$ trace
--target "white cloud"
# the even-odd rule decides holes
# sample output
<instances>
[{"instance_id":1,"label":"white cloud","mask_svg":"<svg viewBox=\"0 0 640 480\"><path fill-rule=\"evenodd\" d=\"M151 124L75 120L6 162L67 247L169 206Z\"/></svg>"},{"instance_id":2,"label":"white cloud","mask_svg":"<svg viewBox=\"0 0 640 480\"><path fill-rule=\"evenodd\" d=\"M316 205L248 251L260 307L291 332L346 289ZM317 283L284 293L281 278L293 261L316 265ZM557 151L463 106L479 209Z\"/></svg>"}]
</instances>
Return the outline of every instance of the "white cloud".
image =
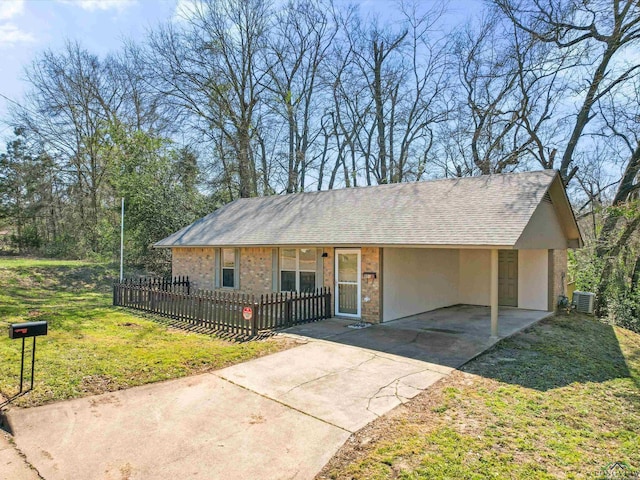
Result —
<instances>
[{"instance_id":1,"label":"white cloud","mask_svg":"<svg viewBox=\"0 0 640 480\"><path fill-rule=\"evenodd\" d=\"M8 20L24 12L24 0L0 0L0 20Z\"/></svg>"},{"instance_id":2,"label":"white cloud","mask_svg":"<svg viewBox=\"0 0 640 480\"><path fill-rule=\"evenodd\" d=\"M183 20L187 20L195 16L198 11L204 7L203 3L199 0L178 0L175 10L174 15L174 20L179 21Z\"/></svg>"},{"instance_id":3,"label":"white cloud","mask_svg":"<svg viewBox=\"0 0 640 480\"><path fill-rule=\"evenodd\" d=\"M59 3L75 6L87 11L100 11L115 10L122 11L136 4L138 0L58 0Z\"/></svg>"},{"instance_id":4,"label":"white cloud","mask_svg":"<svg viewBox=\"0 0 640 480\"><path fill-rule=\"evenodd\" d=\"M23 31L19 29L16 25L10 24L2 24L0 27L0 47L5 46L10 46L14 45L18 43L29 43L35 41L35 37L29 33Z\"/></svg>"}]
</instances>

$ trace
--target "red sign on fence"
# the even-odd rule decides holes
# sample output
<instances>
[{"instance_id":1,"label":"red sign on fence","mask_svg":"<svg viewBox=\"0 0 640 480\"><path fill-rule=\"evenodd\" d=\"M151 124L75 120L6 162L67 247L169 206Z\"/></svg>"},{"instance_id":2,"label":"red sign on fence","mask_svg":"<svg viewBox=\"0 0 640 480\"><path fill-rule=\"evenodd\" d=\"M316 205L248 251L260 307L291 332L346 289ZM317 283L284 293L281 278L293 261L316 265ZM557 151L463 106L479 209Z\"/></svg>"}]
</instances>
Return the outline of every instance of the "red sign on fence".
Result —
<instances>
[{"instance_id":1,"label":"red sign on fence","mask_svg":"<svg viewBox=\"0 0 640 480\"><path fill-rule=\"evenodd\" d=\"M245 320L249 321L252 319L253 315L253 311L251 307L244 307L242 311L242 315Z\"/></svg>"}]
</instances>

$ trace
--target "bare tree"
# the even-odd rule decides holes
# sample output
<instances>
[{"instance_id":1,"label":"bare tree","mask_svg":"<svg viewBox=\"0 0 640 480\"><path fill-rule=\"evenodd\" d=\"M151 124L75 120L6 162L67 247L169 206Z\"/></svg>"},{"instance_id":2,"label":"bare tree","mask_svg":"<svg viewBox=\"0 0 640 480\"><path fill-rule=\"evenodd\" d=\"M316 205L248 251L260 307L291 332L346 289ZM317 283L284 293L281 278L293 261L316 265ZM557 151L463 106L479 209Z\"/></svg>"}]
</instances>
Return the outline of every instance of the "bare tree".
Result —
<instances>
[{"instance_id":1,"label":"bare tree","mask_svg":"<svg viewBox=\"0 0 640 480\"><path fill-rule=\"evenodd\" d=\"M169 136L179 133L180 124L175 121L175 114L169 109L164 97L153 87L146 76L144 56L145 52L141 45L131 42L125 42L122 51L117 53L109 66L111 76L120 86L122 90L122 103L118 109L118 116L120 121L137 129Z\"/></svg>"},{"instance_id":2,"label":"bare tree","mask_svg":"<svg viewBox=\"0 0 640 480\"><path fill-rule=\"evenodd\" d=\"M320 80L320 71L337 31L336 24L332 22L331 12L334 7L329 3L319 3L306 0L291 0L274 18L274 25L271 33L266 61L269 66L266 86L276 97L272 103L273 113L283 118L287 127L286 193L290 193L305 189L305 177L312 160L308 154L312 144L320 133L321 127L317 113L322 111L322 84Z\"/></svg>"},{"instance_id":3,"label":"bare tree","mask_svg":"<svg viewBox=\"0 0 640 480\"><path fill-rule=\"evenodd\" d=\"M450 103L451 89L450 60L447 46L448 36L438 31L437 26L444 12L444 6L438 6L420 14L417 4L403 4L403 17L408 33L405 46L403 50L404 64L403 83L398 94L393 97L393 115L390 122L390 129L393 134L389 139L391 172L390 179L392 183L408 180L419 180L425 172L429 158L435 139L435 128L441 123L445 122L451 110Z\"/></svg>"},{"instance_id":4,"label":"bare tree","mask_svg":"<svg viewBox=\"0 0 640 480\"><path fill-rule=\"evenodd\" d=\"M61 54L46 50L27 70L26 75L31 87L23 106L14 110L14 122L24 127L42 143L51 156L57 161L64 180L77 208L79 229L86 232L91 247L95 252L98 242L97 226L100 218L108 165L108 157L103 149L109 123L114 119L122 98L122 91L119 84L112 78L111 59L101 61L76 43L67 43Z\"/></svg>"},{"instance_id":5,"label":"bare tree","mask_svg":"<svg viewBox=\"0 0 640 480\"><path fill-rule=\"evenodd\" d=\"M585 74L576 92L582 96L561 160L560 171L567 184L577 172L574 163L576 149L589 123L594 117L593 109L598 101L639 73L640 65L624 62L622 58L626 53L640 44L640 4L635 0L531 0L524 2L509 0L494 0L496 4L517 27L539 41L553 45L559 50L567 51L577 59L587 59L590 65Z\"/></svg>"},{"instance_id":6,"label":"bare tree","mask_svg":"<svg viewBox=\"0 0 640 480\"><path fill-rule=\"evenodd\" d=\"M530 168L532 161L538 162L543 168L552 168L556 150L554 143L559 141L560 130L557 118L564 87L563 74L568 67L566 57L555 54L549 46L506 22L497 15L490 15L483 18L477 28L468 25L457 35L456 50L458 61L460 87L465 94L461 96L453 126L458 131L454 136L465 144L456 150L464 152L454 166L457 172L468 174L477 171L483 174L500 173L518 168Z\"/></svg>"},{"instance_id":7,"label":"bare tree","mask_svg":"<svg viewBox=\"0 0 640 480\"><path fill-rule=\"evenodd\" d=\"M336 13L334 21L339 24L339 35L331 49L323 71L322 78L331 95L331 103L325 107L321 120L327 153L321 162L323 169L319 174L319 178L324 178L324 168L332 164L328 185L328 189L333 189L339 180L341 171L345 187L357 186L360 170L359 153L365 156L366 184L371 184L369 165L369 156L371 149L361 149L361 132L365 127L366 120L373 106L366 82L362 79L355 61L355 45L349 41L350 32L358 28L359 18L356 8L351 7ZM333 157L332 163L327 157Z\"/></svg>"},{"instance_id":8,"label":"bare tree","mask_svg":"<svg viewBox=\"0 0 640 480\"><path fill-rule=\"evenodd\" d=\"M256 120L267 71L262 61L266 46L266 36L270 13L267 2L260 0L207 0L197 4L183 29L169 24L151 35L146 67L159 92L170 97L175 106L185 115L195 120L195 126L214 143L222 140L234 153L230 159L227 148L217 148L212 153L225 156L218 158L224 177L237 179L237 191L240 198L258 195L258 174L253 143L256 139Z\"/></svg>"},{"instance_id":9,"label":"bare tree","mask_svg":"<svg viewBox=\"0 0 640 480\"><path fill-rule=\"evenodd\" d=\"M435 126L446 119L448 108L446 99L449 88L445 36L437 30L436 26L443 12L441 6L426 11L418 4L400 4L401 19L394 24L381 22L377 17L362 17L356 9L345 10L340 17L341 35L332 57L330 81L334 99L333 112L335 142L340 142L337 152L336 166L341 165L350 178L347 184L356 184L363 176L366 183L391 183L418 179L423 175L429 151L433 147Z\"/></svg>"}]
</instances>

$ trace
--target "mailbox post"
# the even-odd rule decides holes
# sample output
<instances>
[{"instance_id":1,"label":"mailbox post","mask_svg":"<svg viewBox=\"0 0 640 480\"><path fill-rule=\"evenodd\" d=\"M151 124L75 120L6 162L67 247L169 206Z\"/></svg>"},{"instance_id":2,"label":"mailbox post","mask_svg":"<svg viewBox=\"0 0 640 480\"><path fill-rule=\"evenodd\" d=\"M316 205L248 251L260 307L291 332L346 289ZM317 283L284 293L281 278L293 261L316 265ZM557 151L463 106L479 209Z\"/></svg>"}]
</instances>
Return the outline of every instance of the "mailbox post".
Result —
<instances>
[{"instance_id":1,"label":"mailbox post","mask_svg":"<svg viewBox=\"0 0 640 480\"><path fill-rule=\"evenodd\" d=\"M48 323L45 321L38 321L36 322L31 322L15 324L10 324L9 329L9 338L14 339L22 339L21 369L20 374L20 389L17 395L23 394L24 363L25 351L25 339L29 337L33 338L32 356L31 363L31 381L29 390L33 390L34 380L35 354L36 350L36 337L48 334Z\"/></svg>"}]
</instances>

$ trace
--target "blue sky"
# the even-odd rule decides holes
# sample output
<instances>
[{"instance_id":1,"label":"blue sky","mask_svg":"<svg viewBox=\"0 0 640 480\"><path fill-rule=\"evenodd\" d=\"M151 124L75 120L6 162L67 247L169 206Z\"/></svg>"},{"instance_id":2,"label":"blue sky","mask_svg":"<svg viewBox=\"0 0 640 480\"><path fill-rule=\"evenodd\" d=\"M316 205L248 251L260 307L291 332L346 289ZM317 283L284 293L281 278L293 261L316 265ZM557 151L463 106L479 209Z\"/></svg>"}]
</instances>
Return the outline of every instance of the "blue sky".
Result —
<instances>
[{"instance_id":1,"label":"blue sky","mask_svg":"<svg viewBox=\"0 0 640 480\"><path fill-rule=\"evenodd\" d=\"M188 11L189 5L195 0L0 0L0 144L4 144L4 140L12 132L5 122L8 102L5 97L19 102L27 86L22 79L24 70L36 57L38 53L48 48L58 50L66 40L76 40L88 50L101 55L117 50L125 39L141 40L148 29L162 22L175 18L178 11ZM457 20L479 10L483 0L452 0L448 6L449 16ZM394 5L394 0L356 0L363 12L384 12ZM430 3L438 3L442 0L426 0Z\"/></svg>"},{"instance_id":2,"label":"blue sky","mask_svg":"<svg viewBox=\"0 0 640 480\"><path fill-rule=\"evenodd\" d=\"M118 49L124 38L141 39L148 28L173 17L177 7L178 0L0 0L0 94L18 101L24 92L26 85L22 80L24 68L32 62L38 53L48 48L55 50L61 47L67 39L77 40L89 50L101 55ZM0 119L6 116L7 101L0 96ZM0 137L5 137L8 132L6 124L0 120Z\"/></svg>"}]
</instances>

